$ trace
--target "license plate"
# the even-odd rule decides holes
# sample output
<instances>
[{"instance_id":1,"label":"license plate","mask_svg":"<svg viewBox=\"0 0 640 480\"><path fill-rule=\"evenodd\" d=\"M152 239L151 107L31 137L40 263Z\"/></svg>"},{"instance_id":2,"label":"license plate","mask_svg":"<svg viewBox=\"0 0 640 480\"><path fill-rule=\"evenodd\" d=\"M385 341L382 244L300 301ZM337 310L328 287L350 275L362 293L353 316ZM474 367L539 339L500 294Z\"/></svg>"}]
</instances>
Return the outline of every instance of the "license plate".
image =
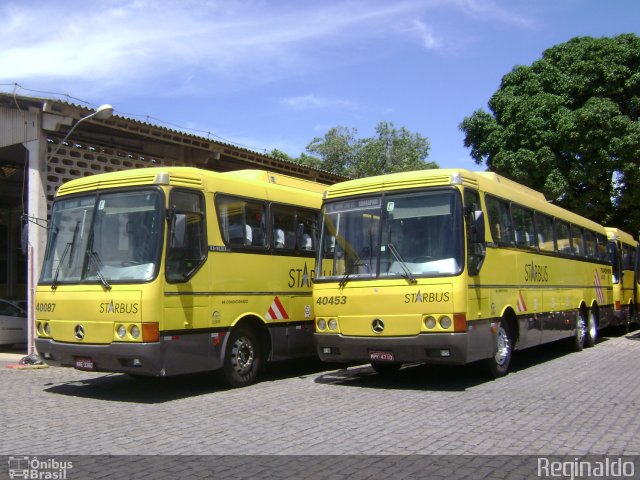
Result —
<instances>
[{"instance_id":1,"label":"license plate","mask_svg":"<svg viewBox=\"0 0 640 480\"><path fill-rule=\"evenodd\" d=\"M75 361L75 368L82 370L92 370L95 368L95 364L93 360L89 358L76 358Z\"/></svg>"},{"instance_id":2,"label":"license plate","mask_svg":"<svg viewBox=\"0 0 640 480\"><path fill-rule=\"evenodd\" d=\"M369 351L369 357L371 361L384 362L392 362L394 361L394 357L393 352L387 351Z\"/></svg>"}]
</instances>

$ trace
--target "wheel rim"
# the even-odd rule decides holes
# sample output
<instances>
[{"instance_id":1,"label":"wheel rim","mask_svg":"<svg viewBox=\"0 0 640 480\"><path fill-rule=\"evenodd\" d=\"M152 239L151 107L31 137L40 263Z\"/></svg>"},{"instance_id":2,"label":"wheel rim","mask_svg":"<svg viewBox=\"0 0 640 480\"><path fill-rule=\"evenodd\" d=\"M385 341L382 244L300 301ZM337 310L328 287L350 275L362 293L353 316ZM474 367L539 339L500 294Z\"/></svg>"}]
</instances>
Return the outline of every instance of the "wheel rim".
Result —
<instances>
[{"instance_id":1,"label":"wheel rim","mask_svg":"<svg viewBox=\"0 0 640 480\"><path fill-rule=\"evenodd\" d=\"M586 337L587 331L587 327L584 319L582 315L579 315L578 321L576 326L577 330L576 334L578 343L581 345L583 344Z\"/></svg>"},{"instance_id":2,"label":"wheel rim","mask_svg":"<svg viewBox=\"0 0 640 480\"><path fill-rule=\"evenodd\" d=\"M231 352L232 367L239 375L247 375L251 370L255 361L255 350L252 342L246 337L239 337L234 343Z\"/></svg>"},{"instance_id":3,"label":"wheel rim","mask_svg":"<svg viewBox=\"0 0 640 480\"><path fill-rule=\"evenodd\" d=\"M500 366L504 366L508 360L510 356L510 349L511 347L510 340L504 328L500 327L498 331L497 344L497 350L495 356L496 363Z\"/></svg>"},{"instance_id":4,"label":"wheel rim","mask_svg":"<svg viewBox=\"0 0 640 480\"><path fill-rule=\"evenodd\" d=\"M595 318L593 313L590 313L589 318L588 332L589 336L594 343L597 338L597 330Z\"/></svg>"}]
</instances>

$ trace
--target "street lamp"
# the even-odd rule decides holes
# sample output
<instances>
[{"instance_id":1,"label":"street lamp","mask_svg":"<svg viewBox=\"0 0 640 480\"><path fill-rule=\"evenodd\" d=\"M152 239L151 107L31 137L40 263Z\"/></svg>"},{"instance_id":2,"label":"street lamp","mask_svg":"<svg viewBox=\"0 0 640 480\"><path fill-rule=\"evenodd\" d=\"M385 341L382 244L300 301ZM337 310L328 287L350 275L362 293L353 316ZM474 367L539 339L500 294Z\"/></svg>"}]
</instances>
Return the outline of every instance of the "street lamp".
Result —
<instances>
[{"instance_id":1,"label":"street lamp","mask_svg":"<svg viewBox=\"0 0 640 480\"><path fill-rule=\"evenodd\" d=\"M109 104L104 104L99 106L95 111L88 115L79 119L73 126L66 135L60 143L56 145L55 149L47 156L47 160L48 159L54 156L57 152L60 147L60 145L64 144L69 137L79 124L89 119L94 118L98 119L103 120L110 118L113 114L113 107Z\"/></svg>"}]
</instances>

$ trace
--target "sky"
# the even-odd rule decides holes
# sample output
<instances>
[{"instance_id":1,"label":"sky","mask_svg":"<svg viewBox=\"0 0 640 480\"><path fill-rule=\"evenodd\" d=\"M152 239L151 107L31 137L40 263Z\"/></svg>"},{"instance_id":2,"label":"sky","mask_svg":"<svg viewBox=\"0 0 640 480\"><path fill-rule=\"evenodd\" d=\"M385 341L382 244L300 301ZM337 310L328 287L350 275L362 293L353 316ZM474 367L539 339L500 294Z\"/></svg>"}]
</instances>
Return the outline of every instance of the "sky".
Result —
<instances>
[{"instance_id":1,"label":"sky","mask_svg":"<svg viewBox=\"0 0 640 480\"><path fill-rule=\"evenodd\" d=\"M296 158L315 137L322 137L333 126L356 128L358 138L373 137L377 123L385 121L426 137L432 146L427 160L449 167L484 169L471 159L458 124L478 109L488 110L487 102L500 85L501 78L516 65L529 65L540 58L546 49L577 36L603 37L627 33L640 34L640 0L175 0L3 0L0 6L0 91L23 95L61 99L92 107L107 103L113 105L116 114L248 148L265 154L276 148Z\"/></svg>"}]
</instances>

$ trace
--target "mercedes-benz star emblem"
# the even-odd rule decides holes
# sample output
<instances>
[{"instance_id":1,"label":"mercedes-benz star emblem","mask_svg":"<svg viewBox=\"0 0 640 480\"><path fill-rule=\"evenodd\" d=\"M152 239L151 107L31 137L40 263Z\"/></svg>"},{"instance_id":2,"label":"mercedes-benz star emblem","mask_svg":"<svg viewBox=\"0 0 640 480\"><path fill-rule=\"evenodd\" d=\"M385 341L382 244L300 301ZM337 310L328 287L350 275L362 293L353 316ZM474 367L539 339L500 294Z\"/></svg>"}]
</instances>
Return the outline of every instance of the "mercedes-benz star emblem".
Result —
<instances>
[{"instance_id":1,"label":"mercedes-benz star emblem","mask_svg":"<svg viewBox=\"0 0 640 480\"><path fill-rule=\"evenodd\" d=\"M78 340L83 340L85 335L85 332L83 327L79 324L77 325L76 325L74 330L75 338Z\"/></svg>"},{"instance_id":2,"label":"mercedes-benz star emblem","mask_svg":"<svg viewBox=\"0 0 640 480\"><path fill-rule=\"evenodd\" d=\"M382 333L385 327L384 323L381 319L377 318L373 320L372 324L372 328L374 332L374 333L378 334Z\"/></svg>"}]
</instances>

